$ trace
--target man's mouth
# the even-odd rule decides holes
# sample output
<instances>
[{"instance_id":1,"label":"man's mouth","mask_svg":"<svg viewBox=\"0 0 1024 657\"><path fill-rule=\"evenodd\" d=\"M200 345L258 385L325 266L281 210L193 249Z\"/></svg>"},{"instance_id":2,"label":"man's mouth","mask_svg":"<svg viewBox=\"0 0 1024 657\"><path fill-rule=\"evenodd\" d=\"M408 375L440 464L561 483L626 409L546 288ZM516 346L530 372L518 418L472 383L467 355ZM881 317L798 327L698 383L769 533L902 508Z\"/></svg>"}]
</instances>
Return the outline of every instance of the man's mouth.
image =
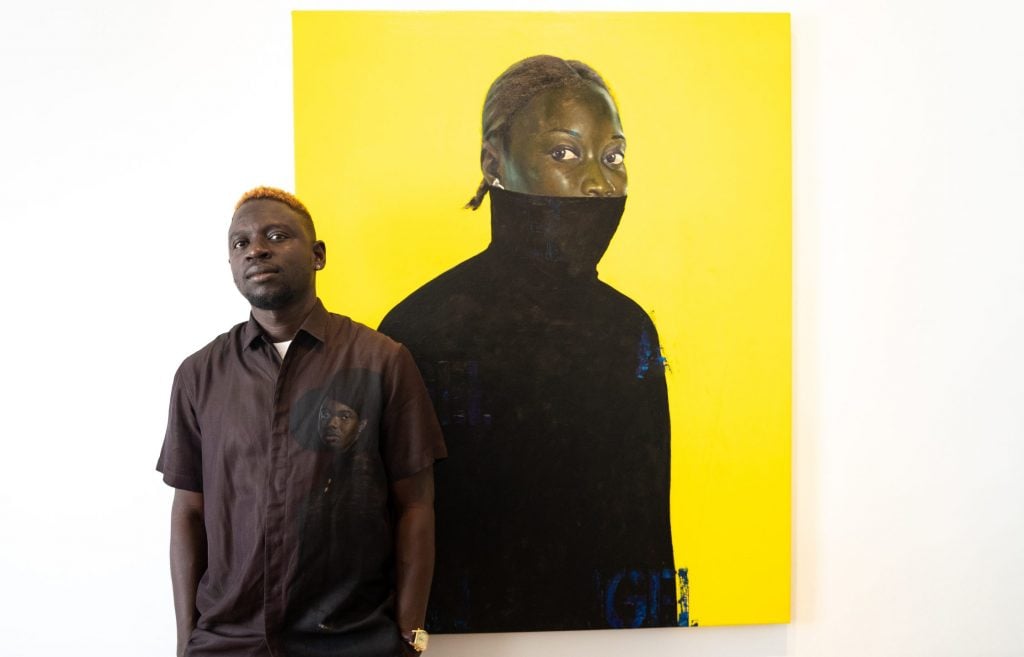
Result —
<instances>
[{"instance_id":1,"label":"man's mouth","mask_svg":"<svg viewBox=\"0 0 1024 657\"><path fill-rule=\"evenodd\" d=\"M254 267L246 271L246 279L257 281L265 280L280 272L277 268L267 267Z\"/></svg>"}]
</instances>

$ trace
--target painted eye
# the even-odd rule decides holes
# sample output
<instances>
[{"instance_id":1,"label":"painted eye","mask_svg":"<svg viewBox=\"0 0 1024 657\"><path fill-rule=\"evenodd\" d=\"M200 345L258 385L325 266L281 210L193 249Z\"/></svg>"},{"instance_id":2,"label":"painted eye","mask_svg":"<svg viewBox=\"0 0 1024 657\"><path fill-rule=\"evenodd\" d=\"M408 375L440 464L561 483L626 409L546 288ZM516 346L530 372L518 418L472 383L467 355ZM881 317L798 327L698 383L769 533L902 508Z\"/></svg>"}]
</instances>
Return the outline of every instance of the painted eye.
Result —
<instances>
[{"instance_id":1,"label":"painted eye","mask_svg":"<svg viewBox=\"0 0 1024 657\"><path fill-rule=\"evenodd\" d=\"M606 155L604 159L607 164L614 166L618 166L624 163L624 154L620 152L614 152Z\"/></svg>"},{"instance_id":2,"label":"painted eye","mask_svg":"<svg viewBox=\"0 0 1024 657\"><path fill-rule=\"evenodd\" d=\"M551 153L552 158L557 161L564 161L578 159L578 155L573 151L566 147L556 147Z\"/></svg>"}]
</instances>

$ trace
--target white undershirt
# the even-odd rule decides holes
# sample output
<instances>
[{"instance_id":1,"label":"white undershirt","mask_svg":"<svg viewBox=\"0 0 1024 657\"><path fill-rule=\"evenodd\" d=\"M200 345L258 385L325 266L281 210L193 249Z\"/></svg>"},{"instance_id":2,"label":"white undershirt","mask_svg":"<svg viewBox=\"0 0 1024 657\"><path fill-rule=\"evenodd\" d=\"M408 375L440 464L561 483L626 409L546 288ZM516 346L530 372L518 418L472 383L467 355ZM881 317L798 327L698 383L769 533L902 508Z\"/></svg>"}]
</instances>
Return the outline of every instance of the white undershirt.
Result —
<instances>
[{"instance_id":1,"label":"white undershirt","mask_svg":"<svg viewBox=\"0 0 1024 657\"><path fill-rule=\"evenodd\" d=\"M272 343L278 352L282 360L283 360L292 341L288 340L289 341L278 342Z\"/></svg>"}]
</instances>

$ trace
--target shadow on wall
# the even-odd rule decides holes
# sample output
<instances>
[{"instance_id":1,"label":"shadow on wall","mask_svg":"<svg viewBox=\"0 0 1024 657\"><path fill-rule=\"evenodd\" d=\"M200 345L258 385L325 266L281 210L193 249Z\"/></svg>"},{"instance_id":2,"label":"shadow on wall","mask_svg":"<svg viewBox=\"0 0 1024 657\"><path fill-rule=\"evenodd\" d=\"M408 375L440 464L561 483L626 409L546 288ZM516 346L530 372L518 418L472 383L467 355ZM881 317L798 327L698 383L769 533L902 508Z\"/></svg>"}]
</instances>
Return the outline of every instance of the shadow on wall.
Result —
<instances>
[{"instance_id":1,"label":"shadow on wall","mask_svg":"<svg viewBox=\"0 0 1024 657\"><path fill-rule=\"evenodd\" d=\"M436 635L431 637L431 648L448 657L479 657L482 653L494 657L592 657L596 640L600 642L602 654L633 655L639 657L670 654L677 655L699 655L703 657L784 657L789 655L788 625L751 625L746 626L675 628L650 628L631 630L595 630L583 632L506 633L467 635Z\"/></svg>"}]
</instances>

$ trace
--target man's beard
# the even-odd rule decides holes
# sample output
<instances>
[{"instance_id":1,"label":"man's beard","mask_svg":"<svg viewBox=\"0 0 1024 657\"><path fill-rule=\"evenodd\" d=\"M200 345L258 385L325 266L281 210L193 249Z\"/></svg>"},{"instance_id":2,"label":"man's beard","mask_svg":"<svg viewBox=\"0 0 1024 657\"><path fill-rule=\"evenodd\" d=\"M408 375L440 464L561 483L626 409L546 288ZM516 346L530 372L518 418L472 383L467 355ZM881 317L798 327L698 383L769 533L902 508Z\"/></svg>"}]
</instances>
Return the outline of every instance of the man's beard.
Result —
<instances>
[{"instance_id":1,"label":"man's beard","mask_svg":"<svg viewBox=\"0 0 1024 657\"><path fill-rule=\"evenodd\" d=\"M267 291L242 293L252 307L263 310L268 310L273 311L280 310L288 306L297 296L294 290L286 287L280 289Z\"/></svg>"}]
</instances>

